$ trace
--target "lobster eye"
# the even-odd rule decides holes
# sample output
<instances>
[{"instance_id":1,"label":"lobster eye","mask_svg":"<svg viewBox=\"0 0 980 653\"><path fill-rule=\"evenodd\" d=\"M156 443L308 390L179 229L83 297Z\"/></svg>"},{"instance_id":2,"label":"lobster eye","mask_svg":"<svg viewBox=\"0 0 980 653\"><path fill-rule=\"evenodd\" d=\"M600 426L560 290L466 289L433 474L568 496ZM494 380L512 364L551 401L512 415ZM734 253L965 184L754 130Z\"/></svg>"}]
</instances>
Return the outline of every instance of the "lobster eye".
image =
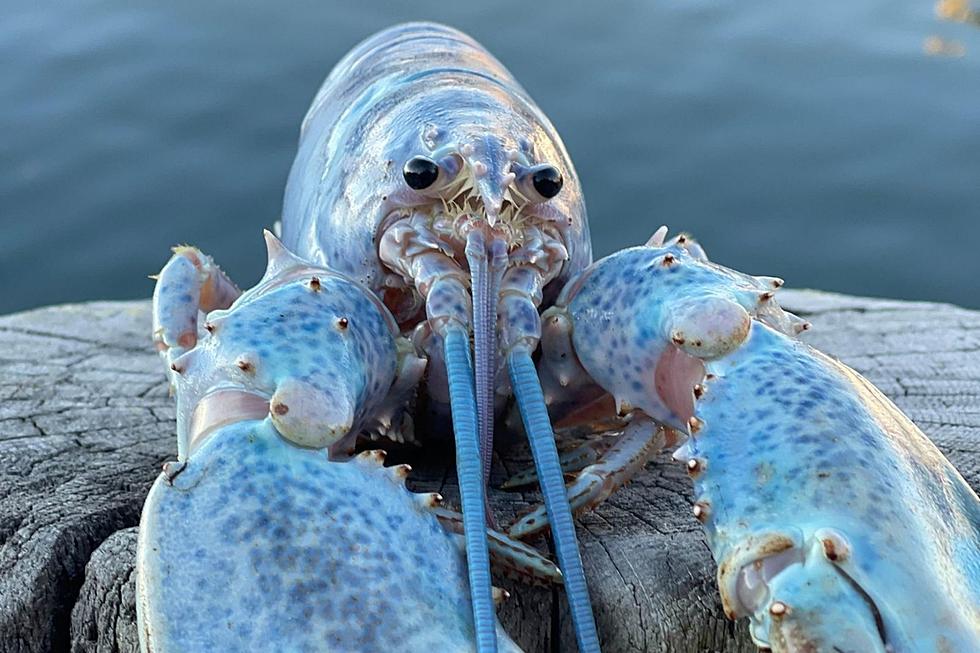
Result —
<instances>
[{"instance_id":1,"label":"lobster eye","mask_svg":"<svg viewBox=\"0 0 980 653\"><path fill-rule=\"evenodd\" d=\"M431 186L437 179L439 175L439 167L437 163L431 159L421 155L413 157L406 162L403 169L403 175L406 182L409 187L415 190L422 190Z\"/></svg>"},{"instance_id":2,"label":"lobster eye","mask_svg":"<svg viewBox=\"0 0 980 653\"><path fill-rule=\"evenodd\" d=\"M536 191L543 197L547 199L553 198L562 190L563 180L561 173L554 166L546 166L534 171L532 178L532 183Z\"/></svg>"}]
</instances>

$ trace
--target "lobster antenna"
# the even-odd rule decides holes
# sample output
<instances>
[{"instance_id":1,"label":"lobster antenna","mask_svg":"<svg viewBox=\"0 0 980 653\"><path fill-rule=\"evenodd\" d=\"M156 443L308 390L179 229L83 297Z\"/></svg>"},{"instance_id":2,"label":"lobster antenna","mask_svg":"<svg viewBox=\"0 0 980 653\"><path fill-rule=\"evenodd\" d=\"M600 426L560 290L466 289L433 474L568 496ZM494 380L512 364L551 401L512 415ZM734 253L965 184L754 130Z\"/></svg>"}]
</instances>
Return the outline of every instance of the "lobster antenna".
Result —
<instances>
[{"instance_id":1,"label":"lobster antenna","mask_svg":"<svg viewBox=\"0 0 980 653\"><path fill-rule=\"evenodd\" d=\"M456 326L446 329L444 336L445 361L450 394L453 428L455 434L457 471L462 507L466 555L478 653L491 653L497 651L495 609L490 577L488 545L486 539L486 497L482 469L473 381L473 370L470 358L469 333L463 328Z\"/></svg>"},{"instance_id":2,"label":"lobster antenna","mask_svg":"<svg viewBox=\"0 0 980 653\"><path fill-rule=\"evenodd\" d=\"M584 653L598 653L600 648L588 590L563 477L552 428L535 366L527 348L514 348L508 359L509 372L516 399L529 440L553 537L575 630L578 650Z\"/></svg>"}]
</instances>

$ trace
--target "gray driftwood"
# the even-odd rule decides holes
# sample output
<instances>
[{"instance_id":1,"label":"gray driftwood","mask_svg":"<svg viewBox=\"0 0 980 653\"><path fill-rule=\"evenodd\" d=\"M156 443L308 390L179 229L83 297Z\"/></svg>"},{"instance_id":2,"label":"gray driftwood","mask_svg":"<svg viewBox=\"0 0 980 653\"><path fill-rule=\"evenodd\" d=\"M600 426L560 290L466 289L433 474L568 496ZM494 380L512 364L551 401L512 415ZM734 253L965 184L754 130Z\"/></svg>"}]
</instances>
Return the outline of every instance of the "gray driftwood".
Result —
<instances>
[{"instance_id":1,"label":"gray driftwood","mask_svg":"<svg viewBox=\"0 0 980 653\"><path fill-rule=\"evenodd\" d=\"M149 346L149 306L146 301L60 306L0 317L0 652L65 651L132 651L137 648L133 582L133 560L141 503L160 466L174 451L173 411L159 361ZM714 584L714 568L699 527L691 514L691 489L683 470L663 455L633 483L580 523L579 533L605 651L752 651L744 626L723 619ZM784 304L812 319L815 328L808 340L864 373L898 403L942 449L976 489L980 481L980 313L944 305L863 299L809 292L785 292ZM530 651L575 650L559 593L545 588L526 588L504 581L514 595L500 610L507 629ZM416 489L436 489L453 498L453 478L442 459L413 461ZM509 452L496 468L495 481L529 462L525 451ZM525 507L535 496L500 495L496 505L505 516Z\"/></svg>"}]
</instances>

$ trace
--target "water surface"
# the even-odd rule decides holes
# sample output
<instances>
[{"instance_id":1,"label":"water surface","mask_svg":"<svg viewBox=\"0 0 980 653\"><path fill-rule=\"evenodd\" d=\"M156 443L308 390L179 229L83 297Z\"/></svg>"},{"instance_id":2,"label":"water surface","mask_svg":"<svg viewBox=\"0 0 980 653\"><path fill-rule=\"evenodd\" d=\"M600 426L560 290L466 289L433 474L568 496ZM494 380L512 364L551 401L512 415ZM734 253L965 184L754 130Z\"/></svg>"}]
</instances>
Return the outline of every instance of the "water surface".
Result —
<instances>
[{"instance_id":1,"label":"water surface","mask_svg":"<svg viewBox=\"0 0 980 653\"><path fill-rule=\"evenodd\" d=\"M980 28L938 19L931 1L865 0L832 3L690 2L553 3L345 2L172 1L157 3L81 0L63 3L7 0L0 29L0 313L67 300L147 297L153 289L147 275L160 269L174 243L194 243L210 253L243 286L255 283L265 263L259 230L276 219L302 116L329 68L356 42L377 29L408 19L438 19L470 32L510 67L562 132L585 186L597 255L644 241L661 222L696 234L714 259L749 272L782 276L792 285L871 295L942 300L979 308L980 228Z\"/></svg>"}]
</instances>

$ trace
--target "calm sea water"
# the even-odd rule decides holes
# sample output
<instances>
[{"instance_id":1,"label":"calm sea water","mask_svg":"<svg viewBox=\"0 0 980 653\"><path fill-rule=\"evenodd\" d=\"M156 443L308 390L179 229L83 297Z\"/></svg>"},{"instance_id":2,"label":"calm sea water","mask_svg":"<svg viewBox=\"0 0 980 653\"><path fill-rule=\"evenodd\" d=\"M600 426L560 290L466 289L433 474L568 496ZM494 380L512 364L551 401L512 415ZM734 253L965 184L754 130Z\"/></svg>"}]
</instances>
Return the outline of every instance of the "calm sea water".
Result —
<instances>
[{"instance_id":1,"label":"calm sea water","mask_svg":"<svg viewBox=\"0 0 980 653\"><path fill-rule=\"evenodd\" d=\"M872 295L941 300L980 308L980 27L938 19L932 0L856 0L827 3L772 3L761 0L577 3L515 2L268 2L219 0L158 2L5 0L0 36L0 313L66 300L147 297L153 288L146 275L160 269L172 244L188 241L205 249L243 286L255 282L264 266L260 229L276 219L302 116L330 66L361 38L394 22L423 18L444 21L474 34L515 73L562 132L586 188L597 255L644 241L661 222L696 234L714 259L749 272L783 276L792 285Z\"/></svg>"}]
</instances>

